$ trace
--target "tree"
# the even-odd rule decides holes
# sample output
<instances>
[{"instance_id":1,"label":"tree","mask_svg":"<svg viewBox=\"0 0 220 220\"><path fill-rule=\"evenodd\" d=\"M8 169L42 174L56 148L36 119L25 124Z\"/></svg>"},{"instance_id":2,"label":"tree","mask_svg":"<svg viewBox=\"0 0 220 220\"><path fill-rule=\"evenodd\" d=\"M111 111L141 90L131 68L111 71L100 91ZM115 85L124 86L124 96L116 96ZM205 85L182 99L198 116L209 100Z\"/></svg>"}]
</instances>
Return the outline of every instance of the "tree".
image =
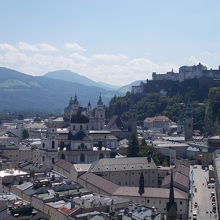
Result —
<instances>
[{"instance_id":1,"label":"tree","mask_svg":"<svg viewBox=\"0 0 220 220\"><path fill-rule=\"evenodd\" d=\"M22 138L25 139L29 138L29 134L27 129L24 129L22 133Z\"/></svg>"},{"instance_id":2,"label":"tree","mask_svg":"<svg viewBox=\"0 0 220 220\"><path fill-rule=\"evenodd\" d=\"M137 137L135 133L130 137L130 138L128 146L128 152L127 156L130 157L137 157L138 155L139 149L139 145Z\"/></svg>"}]
</instances>

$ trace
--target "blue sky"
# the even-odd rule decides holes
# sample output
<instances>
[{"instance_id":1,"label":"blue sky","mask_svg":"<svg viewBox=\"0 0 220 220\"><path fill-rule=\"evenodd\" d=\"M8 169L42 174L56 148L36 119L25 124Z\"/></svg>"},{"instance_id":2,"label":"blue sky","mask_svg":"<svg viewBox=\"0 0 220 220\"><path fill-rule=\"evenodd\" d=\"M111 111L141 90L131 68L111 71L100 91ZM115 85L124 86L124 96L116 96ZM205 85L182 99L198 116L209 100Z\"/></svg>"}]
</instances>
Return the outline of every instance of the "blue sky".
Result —
<instances>
[{"instance_id":1,"label":"blue sky","mask_svg":"<svg viewBox=\"0 0 220 220\"><path fill-rule=\"evenodd\" d=\"M169 71L173 67L177 72L180 65L192 65L200 61L210 68L217 68L220 64L219 60L220 42L220 0L186 0L182 1L176 0L93 0L37 0L8 0L0 2L0 27L1 31L0 44L0 65L16 69L32 75L41 75L49 71L60 69L68 69L99 81L122 85L135 80L150 78L152 71L163 72Z\"/></svg>"}]
</instances>

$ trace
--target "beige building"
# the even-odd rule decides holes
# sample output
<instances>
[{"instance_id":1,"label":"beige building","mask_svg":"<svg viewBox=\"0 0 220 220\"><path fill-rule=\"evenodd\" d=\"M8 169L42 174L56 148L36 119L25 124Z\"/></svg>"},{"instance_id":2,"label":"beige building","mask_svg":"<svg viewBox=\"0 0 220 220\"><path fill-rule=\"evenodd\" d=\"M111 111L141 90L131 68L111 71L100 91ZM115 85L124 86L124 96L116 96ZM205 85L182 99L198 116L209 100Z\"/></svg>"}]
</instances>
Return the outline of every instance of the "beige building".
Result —
<instances>
[{"instance_id":1,"label":"beige building","mask_svg":"<svg viewBox=\"0 0 220 220\"><path fill-rule=\"evenodd\" d=\"M89 172L91 172L108 180L118 185L125 186L139 186L139 179L141 171L143 171L144 177L146 181L145 182L145 186L148 187L158 187L158 169L153 160L145 157L135 157L133 158L104 158L97 161L92 164L89 170ZM161 169L160 173L163 172Z\"/></svg>"},{"instance_id":2,"label":"beige building","mask_svg":"<svg viewBox=\"0 0 220 220\"><path fill-rule=\"evenodd\" d=\"M145 188L144 190L144 194L140 195L138 192L139 187L119 187L113 194L113 195L122 197L130 200L136 203L138 203L144 205L148 207L156 207L158 212L159 211L162 215L162 216L167 214L167 207L166 207L169 200L169 195L170 189L162 188ZM182 191L175 188L174 191L174 195L175 201L177 204L177 214L179 219L188 219L188 193L186 193Z\"/></svg>"}]
</instances>

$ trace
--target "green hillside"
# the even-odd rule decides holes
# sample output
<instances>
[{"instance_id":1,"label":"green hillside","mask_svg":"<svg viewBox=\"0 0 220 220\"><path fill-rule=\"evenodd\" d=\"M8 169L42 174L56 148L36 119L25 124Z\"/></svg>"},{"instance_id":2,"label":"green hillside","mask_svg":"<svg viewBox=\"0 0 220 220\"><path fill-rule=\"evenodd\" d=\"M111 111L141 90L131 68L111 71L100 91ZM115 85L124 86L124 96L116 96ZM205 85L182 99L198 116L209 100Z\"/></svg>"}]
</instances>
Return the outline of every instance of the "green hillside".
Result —
<instances>
[{"instance_id":1,"label":"green hillside","mask_svg":"<svg viewBox=\"0 0 220 220\"><path fill-rule=\"evenodd\" d=\"M102 94L104 103L107 104L110 99L115 93L110 92L99 87L81 85L81 84L52 79L44 77L34 76L29 75L21 73L11 69L0 67L0 111L56 111L61 112L68 103L70 96L72 96L76 93L80 102L84 106L86 106L89 100L95 107L99 95Z\"/></svg>"}]
</instances>

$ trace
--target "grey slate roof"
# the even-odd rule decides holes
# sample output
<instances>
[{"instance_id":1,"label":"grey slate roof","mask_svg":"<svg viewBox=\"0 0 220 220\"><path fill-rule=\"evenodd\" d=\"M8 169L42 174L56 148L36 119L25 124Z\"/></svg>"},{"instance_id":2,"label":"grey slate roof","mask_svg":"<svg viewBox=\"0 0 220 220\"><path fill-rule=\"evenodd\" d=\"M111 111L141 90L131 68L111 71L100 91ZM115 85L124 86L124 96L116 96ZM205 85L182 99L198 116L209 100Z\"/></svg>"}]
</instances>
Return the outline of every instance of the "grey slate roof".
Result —
<instances>
[{"instance_id":1,"label":"grey slate roof","mask_svg":"<svg viewBox=\"0 0 220 220\"><path fill-rule=\"evenodd\" d=\"M153 160L152 159L149 163L147 157L131 157L129 158L104 158L97 161L92 164L90 168L89 172L111 171L133 170L148 169L155 169L157 168Z\"/></svg>"},{"instance_id":2,"label":"grey slate roof","mask_svg":"<svg viewBox=\"0 0 220 220\"><path fill-rule=\"evenodd\" d=\"M112 116L112 117L107 125L107 129L110 129L113 130L111 129L115 130L113 129L126 130L127 128L127 126L126 125L118 115L116 115Z\"/></svg>"},{"instance_id":3,"label":"grey slate roof","mask_svg":"<svg viewBox=\"0 0 220 220\"><path fill-rule=\"evenodd\" d=\"M57 161L55 164L56 166L64 170L65 170L65 171L70 173L71 169L73 165L72 163L66 161L61 159L62 160Z\"/></svg>"},{"instance_id":4,"label":"grey slate roof","mask_svg":"<svg viewBox=\"0 0 220 220\"><path fill-rule=\"evenodd\" d=\"M178 172L175 172L173 175L173 179L174 187L179 188L181 185L184 189L185 187L185 191L189 192L189 177L186 176ZM169 188L170 186L171 176L169 175L165 177L162 183L161 187L164 187Z\"/></svg>"},{"instance_id":5,"label":"grey slate roof","mask_svg":"<svg viewBox=\"0 0 220 220\"><path fill-rule=\"evenodd\" d=\"M145 188L144 194L142 194L142 197L145 198L160 198L169 199L169 193L170 189L166 188ZM114 193L113 195L119 196L134 197L140 197L140 195L138 192L138 187L134 187L120 186ZM174 193L175 199L182 199L187 200L188 198L188 193L185 192L181 190L174 188Z\"/></svg>"},{"instance_id":6,"label":"grey slate roof","mask_svg":"<svg viewBox=\"0 0 220 220\"><path fill-rule=\"evenodd\" d=\"M100 189L105 192L111 195L113 194L113 193L119 186L103 178L92 173L88 173L90 172L86 173L80 176L79 179L80 179L84 181L89 184L93 185L99 189Z\"/></svg>"}]
</instances>

